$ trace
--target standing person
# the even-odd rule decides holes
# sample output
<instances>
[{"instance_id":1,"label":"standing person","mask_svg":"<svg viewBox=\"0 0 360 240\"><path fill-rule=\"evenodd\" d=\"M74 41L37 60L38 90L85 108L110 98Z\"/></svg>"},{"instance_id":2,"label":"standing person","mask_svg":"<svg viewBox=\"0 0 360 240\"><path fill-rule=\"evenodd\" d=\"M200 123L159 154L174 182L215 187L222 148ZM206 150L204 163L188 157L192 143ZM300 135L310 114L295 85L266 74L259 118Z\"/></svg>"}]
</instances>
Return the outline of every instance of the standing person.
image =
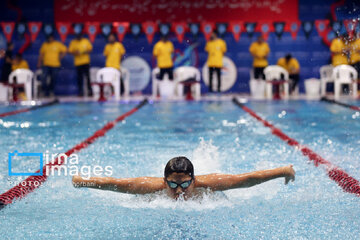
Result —
<instances>
[{"instance_id":1,"label":"standing person","mask_svg":"<svg viewBox=\"0 0 360 240\"><path fill-rule=\"evenodd\" d=\"M69 53L71 53L74 57L74 64L76 68L77 73L78 95L80 96L84 96L83 86L83 82L84 78L85 77L87 85L88 91L89 96L92 96L92 90L90 80L90 54L93 48L93 47L89 40L88 39L83 37L82 34L77 34L75 39L70 42L69 49Z\"/></svg>"},{"instance_id":2,"label":"standing person","mask_svg":"<svg viewBox=\"0 0 360 240\"><path fill-rule=\"evenodd\" d=\"M345 43L346 36L344 35L342 35L332 40L330 47L330 50L332 54L332 65L335 66L341 65L344 64L349 64L347 55L348 53L348 49Z\"/></svg>"},{"instance_id":3,"label":"standing person","mask_svg":"<svg viewBox=\"0 0 360 240\"><path fill-rule=\"evenodd\" d=\"M292 55L290 54L288 54L284 57L279 59L277 63L277 64L287 70L289 74L289 78L293 81L290 82L290 93L292 93L295 89L298 84L300 78L299 74L300 70L300 66L299 63L296 58L292 57Z\"/></svg>"},{"instance_id":4,"label":"standing person","mask_svg":"<svg viewBox=\"0 0 360 240\"><path fill-rule=\"evenodd\" d=\"M12 70L12 56L14 48L14 44L12 42L8 42L6 51L5 52L3 58L4 56L4 63L2 67L1 78L2 79L0 79L2 83L6 83L8 82L8 78Z\"/></svg>"},{"instance_id":5,"label":"standing person","mask_svg":"<svg viewBox=\"0 0 360 240\"><path fill-rule=\"evenodd\" d=\"M118 42L114 33L111 33L108 37L108 44L106 44L105 48L103 53L106 58L105 68L106 67L111 67L116 69L120 71L121 57L127 52L122 44L123 43ZM124 89L124 84L121 76L120 78L120 85L121 93L123 93Z\"/></svg>"},{"instance_id":6,"label":"standing person","mask_svg":"<svg viewBox=\"0 0 360 240\"><path fill-rule=\"evenodd\" d=\"M226 51L227 51L227 47L225 41L217 37L217 35L216 31L212 32L212 33L210 37L210 41L207 42L205 47L205 51L208 52L208 56L207 63L209 70L209 91L212 92L214 91L213 86L213 73L215 72L217 76L218 83L217 90L219 93L221 90L221 69L223 66L223 57Z\"/></svg>"},{"instance_id":7,"label":"standing person","mask_svg":"<svg viewBox=\"0 0 360 240\"><path fill-rule=\"evenodd\" d=\"M54 95L54 88L57 77L61 64L61 60L66 55L67 49L65 45L60 42L55 40L53 35L48 35L46 42L43 43L40 49L40 53L38 61L38 68L42 67L43 74L42 75L42 88L45 95L47 98L50 94ZM50 76L50 83L48 86L47 80Z\"/></svg>"},{"instance_id":8,"label":"standing person","mask_svg":"<svg viewBox=\"0 0 360 240\"><path fill-rule=\"evenodd\" d=\"M174 51L174 47L171 41L169 41L167 35L162 35L161 40L156 43L153 49L153 55L156 57L157 61L157 66L160 70L160 75L158 79L163 80L165 74L169 74L168 75L169 80L173 80L173 67L172 54Z\"/></svg>"},{"instance_id":9,"label":"standing person","mask_svg":"<svg viewBox=\"0 0 360 240\"><path fill-rule=\"evenodd\" d=\"M252 43L249 49L249 51L253 57L254 58L253 63L254 78L257 79L261 79L265 80L264 70L268 65L267 57L270 52L270 50L269 46L264 40L262 36L259 36L256 41Z\"/></svg>"}]
</instances>

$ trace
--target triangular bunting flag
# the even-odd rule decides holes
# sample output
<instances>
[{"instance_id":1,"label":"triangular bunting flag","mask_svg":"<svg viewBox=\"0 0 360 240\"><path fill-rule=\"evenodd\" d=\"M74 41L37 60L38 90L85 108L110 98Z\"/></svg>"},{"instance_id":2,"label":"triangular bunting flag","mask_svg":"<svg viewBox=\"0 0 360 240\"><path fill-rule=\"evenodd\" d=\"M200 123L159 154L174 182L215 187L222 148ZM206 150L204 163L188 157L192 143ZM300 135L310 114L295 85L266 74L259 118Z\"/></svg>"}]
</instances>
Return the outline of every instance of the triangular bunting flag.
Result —
<instances>
[{"instance_id":1,"label":"triangular bunting flag","mask_svg":"<svg viewBox=\"0 0 360 240\"><path fill-rule=\"evenodd\" d=\"M328 32L326 31L329 25L329 20L315 20L315 25L319 35L320 36L323 38L324 38L326 33Z\"/></svg>"},{"instance_id":2,"label":"triangular bunting flag","mask_svg":"<svg viewBox=\"0 0 360 240\"><path fill-rule=\"evenodd\" d=\"M236 42L238 42L240 38L241 33L244 29L243 30L244 23L241 21L237 21L239 22L230 22L230 31L231 31Z\"/></svg>"},{"instance_id":3,"label":"triangular bunting flag","mask_svg":"<svg viewBox=\"0 0 360 240\"><path fill-rule=\"evenodd\" d=\"M311 21L304 21L302 24L303 30L305 34L306 38L309 38L311 33L313 29L313 22Z\"/></svg>"},{"instance_id":4,"label":"triangular bunting flag","mask_svg":"<svg viewBox=\"0 0 360 240\"><path fill-rule=\"evenodd\" d=\"M85 27L85 31L88 35L91 42L95 42L94 41L99 30L99 26L100 26L99 22L86 22Z\"/></svg>"},{"instance_id":5,"label":"triangular bunting flag","mask_svg":"<svg viewBox=\"0 0 360 240\"><path fill-rule=\"evenodd\" d=\"M255 31L255 30L257 23L253 22L249 22L245 23L245 29L248 34L249 37L252 37Z\"/></svg>"},{"instance_id":6,"label":"triangular bunting flag","mask_svg":"<svg viewBox=\"0 0 360 240\"><path fill-rule=\"evenodd\" d=\"M114 22L113 25L115 29L115 31L117 34L118 39L120 42L124 40L123 39L128 30L128 29L130 25L128 22Z\"/></svg>"},{"instance_id":7,"label":"triangular bunting flag","mask_svg":"<svg viewBox=\"0 0 360 240\"><path fill-rule=\"evenodd\" d=\"M33 42L36 40L36 39L40 31L42 24L41 22L28 22L28 27L30 34L32 43Z\"/></svg>"},{"instance_id":8,"label":"triangular bunting flag","mask_svg":"<svg viewBox=\"0 0 360 240\"><path fill-rule=\"evenodd\" d=\"M260 22L257 24L256 31L257 31L261 32L263 37L265 41L268 39L269 33L273 31L273 26L271 22Z\"/></svg>"},{"instance_id":9,"label":"triangular bunting flag","mask_svg":"<svg viewBox=\"0 0 360 240\"><path fill-rule=\"evenodd\" d=\"M182 43L183 41L184 35L187 29L187 24L184 22L174 22L172 25L173 31L174 31L179 42Z\"/></svg>"},{"instance_id":10,"label":"triangular bunting flag","mask_svg":"<svg viewBox=\"0 0 360 240\"><path fill-rule=\"evenodd\" d=\"M144 22L142 25L144 33L145 31L146 37L149 43L152 43L154 35L157 30L157 24L154 22L153 22L147 21L149 22Z\"/></svg>"},{"instance_id":11,"label":"triangular bunting flag","mask_svg":"<svg viewBox=\"0 0 360 240\"><path fill-rule=\"evenodd\" d=\"M58 32L60 36L61 41L64 42L65 42L66 39L68 34L69 34L71 27L71 23L67 22L56 22L56 27Z\"/></svg>"},{"instance_id":12,"label":"triangular bunting flag","mask_svg":"<svg viewBox=\"0 0 360 240\"><path fill-rule=\"evenodd\" d=\"M201 29L205 37L206 41L208 41L209 40L212 33L214 29L215 24L211 22L203 22L201 26Z\"/></svg>"},{"instance_id":13,"label":"triangular bunting flag","mask_svg":"<svg viewBox=\"0 0 360 240\"><path fill-rule=\"evenodd\" d=\"M353 20L344 20L344 24L347 32L349 36L349 38L353 38L355 33L356 26L358 25L358 21L355 19L351 19Z\"/></svg>"},{"instance_id":14,"label":"triangular bunting flag","mask_svg":"<svg viewBox=\"0 0 360 240\"><path fill-rule=\"evenodd\" d=\"M285 22L274 22L273 24L274 28L274 32L278 39L281 39L282 35L285 30Z\"/></svg>"},{"instance_id":15,"label":"triangular bunting flag","mask_svg":"<svg viewBox=\"0 0 360 240\"><path fill-rule=\"evenodd\" d=\"M8 42L11 42L12 37L15 26L15 22L1 22L1 25L5 36Z\"/></svg>"},{"instance_id":16,"label":"triangular bunting flag","mask_svg":"<svg viewBox=\"0 0 360 240\"><path fill-rule=\"evenodd\" d=\"M285 28L285 30L290 32L293 39L295 40L297 36L297 34L299 30L301 25L300 21L294 21L290 22L287 22Z\"/></svg>"}]
</instances>

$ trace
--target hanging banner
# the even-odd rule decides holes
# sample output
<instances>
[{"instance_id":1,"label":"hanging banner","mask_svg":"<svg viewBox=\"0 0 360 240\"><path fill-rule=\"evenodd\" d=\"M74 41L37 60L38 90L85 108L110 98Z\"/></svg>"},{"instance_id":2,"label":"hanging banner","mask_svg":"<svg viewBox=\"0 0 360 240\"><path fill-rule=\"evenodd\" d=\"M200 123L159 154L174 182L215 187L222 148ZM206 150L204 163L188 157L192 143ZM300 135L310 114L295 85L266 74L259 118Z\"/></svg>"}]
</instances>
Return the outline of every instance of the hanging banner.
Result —
<instances>
[{"instance_id":1,"label":"hanging banner","mask_svg":"<svg viewBox=\"0 0 360 240\"><path fill-rule=\"evenodd\" d=\"M8 42L11 42L12 37L15 26L15 22L1 22L1 27L2 25L3 32Z\"/></svg>"},{"instance_id":2,"label":"hanging banner","mask_svg":"<svg viewBox=\"0 0 360 240\"><path fill-rule=\"evenodd\" d=\"M141 25L139 24L131 24L131 33L136 37L138 37L140 35L141 31Z\"/></svg>"},{"instance_id":3,"label":"hanging banner","mask_svg":"<svg viewBox=\"0 0 360 240\"><path fill-rule=\"evenodd\" d=\"M349 38L353 38L355 34L355 30L358 24L358 21L355 19L351 20L344 20L344 22L343 22L347 32L349 36Z\"/></svg>"},{"instance_id":4,"label":"hanging banner","mask_svg":"<svg viewBox=\"0 0 360 240\"><path fill-rule=\"evenodd\" d=\"M226 23L217 23L216 25L216 29L219 36L222 37L223 37L226 32L227 32L228 24Z\"/></svg>"},{"instance_id":5,"label":"hanging banner","mask_svg":"<svg viewBox=\"0 0 360 240\"><path fill-rule=\"evenodd\" d=\"M304 21L302 24L303 30L307 39L309 38L313 29L313 22L311 21Z\"/></svg>"},{"instance_id":6,"label":"hanging banner","mask_svg":"<svg viewBox=\"0 0 360 240\"><path fill-rule=\"evenodd\" d=\"M241 33L243 30L243 24L245 24L241 21L237 21L239 22L230 22L230 31L231 31L236 42L238 42L240 38Z\"/></svg>"},{"instance_id":7,"label":"hanging banner","mask_svg":"<svg viewBox=\"0 0 360 240\"><path fill-rule=\"evenodd\" d=\"M327 31L326 31L329 25L329 20L315 20L315 26L317 30L320 37L324 38L326 35L324 34L327 34Z\"/></svg>"},{"instance_id":8,"label":"hanging banner","mask_svg":"<svg viewBox=\"0 0 360 240\"><path fill-rule=\"evenodd\" d=\"M174 31L179 42L182 43L184 38L184 35L187 29L187 24L184 22L174 22L172 26L173 27L173 31Z\"/></svg>"},{"instance_id":9,"label":"hanging banner","mask_svg":"<svg viewBox=\"0 0 360 240\"><path fill-rule=\"evenodd\" d=\"M206 41L208 41L209 40L212 33L214 29L215 24L211 22L203 22L201 25L201 29L205 37Z\"/></svg>"},{"instance_id":10,"label":"hanging banner","mask_svg":"<svg viewBox=\"0 0 360 240\"><path fill-rule=\"evenodd\" d=\"M30 34L32 43L33 42L36 40L36 39L40 31L42 24L41 22L28 22L28 27Z\"/></svg>"},{"instance_id":11,"label":"hanging banner","mask_svg":"<svg viewBox=\"0 0 360 240\"><path fill-rule=\"evenodd\" d=\"M87 33L91 42L95 42L94 41L99 30L99 26L100 26L99 22L86 22L85 25L85 33Z\"/></svg>"},{"instance_id":12,"label":"hanging banner","mask_svg":"<svg viewBox=\"0 0 360 240\"><path fill-rule=\"evenodd\" d=\"M146 37L149 43L152 43L154 35L157 30L157 24L154 22L153 22L147 21L149 22L144 22L142 25L144 33L145 31Z\"/></svg>"},{"instance_id":13,"label":"hanging banner","mask_svg":"<svg viewBox=\"0 0 360 240\"><path fill-rule=\"evenodd\" d=\"M257 25L256 31L261 32L263 37L265 41L267 41L269 34L269 33L273 31L273 26L271 22L259 22Z\"/></svg>"},{"instance_id":14,"label":"hanging banner","mask_svg":"<svg viewBox=\"0 0 360 240\"><path fill-rule=\"evenodd\" d=\"M101 24L101 31L103 35L107 38L110 34L112 31L112 24L110 23L103 23L105 24Z\"/></svg>"},{"instance_id":15,"label":"hanging banner","mask_svg":"<svg viewBox=\"0 0 360 240\"><path fill-rule=\"evenodd\" d=\"M164 36L165 36L169 34L170 30L170 24L159 24L159 31L163 37Z\"/></svg>"},{"instance_id":16,"label":"hanging banner","mask_svg":"<svg viewBox=\"0 0 360 240\"><path fill-rule=\"evenodd\" d=\"M129 26L129 23L127 22L114 22L113 25L115 29L115 31L117 34L118 39L120 42L124 40L123 39L125 35L128 30Z\"/></svg>"},{"instance_id":17,"label":"hanging banner","mask_svg":"<svg viewBox=\"0 0 360 240\"><path fill-rule=\"evenodd\" d=\"M294 21L290 22L287 22L285 28L285 30L290 32L293 39L295 40L297 38L297 34L299 30L301 25L300 21Z\"/></svg>"},{"instance_id":18,"label":"hanging banner","mask_svg":"<svg viewBox=\"0 0 360 240\"><path fill-rule=\"evenodd\" d=\"M253 22L247 22L246 24L245 22L245 26L246 32L247 32L249 37L252 37L255 31L255 30L257 23Z\"/></svg>"},{"instance_id":19,"label":"hanging banner","mask_svg":"<svg viewBox=\"0 0 360 240\"><path fill-rule=\"evenodd\" d=\"M192 36L197 37L199 33L199 30L200 28L198 23L191 23L189 24L190 32L194 35Z\"/></svg>"},{"instance_id":20,"label":"hanging banner","mask_svg":"<svg viewBox=\"0 0 360 240\"><path fill-rule=\"evenodd\" d=\"M65 42L66 39L71 29L71 23L67 22L56 22L56 27L58 32L60 36L61 41L64 42Z\"/></svg>"},{"instance_id":21,"label":"hanging banner","mask_svg":"<svg viewBox=\"0 0 360 240\"><path fill-rule=\"evenodd\" d=\"M274 28L274 32L278 39L282 39L281 38L285 29L285 22L274 22L273 24Z\"/></svg>"}]
</instances>

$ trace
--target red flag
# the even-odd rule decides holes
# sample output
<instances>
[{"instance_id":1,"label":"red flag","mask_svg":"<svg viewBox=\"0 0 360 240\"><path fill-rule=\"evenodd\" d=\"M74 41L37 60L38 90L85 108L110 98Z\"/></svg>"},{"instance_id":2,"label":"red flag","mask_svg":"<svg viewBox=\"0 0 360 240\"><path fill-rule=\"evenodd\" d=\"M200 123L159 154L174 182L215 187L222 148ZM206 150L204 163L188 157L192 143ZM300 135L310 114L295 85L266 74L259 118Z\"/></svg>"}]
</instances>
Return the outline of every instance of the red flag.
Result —
<instances>
[{"instance_id":1,"label":"red flag","mask_svg":"<svg viewBox=\"0 0 360 240\"><path fill-rule=\"evenodd\" d=\"M125 35L128 30L129 26L129 22L114 22L113 25L115 28L116 34L117 32L118 40L121 42L123 39Z\"/></svg>"},{"instance_id":2,"label":"red flag","mask_svg":"<svg viewBox=\"0 0 360 240\"><path fill-rule=\"evenodd\" d=\"M241 33L243 30L244 23L241 21L237 21L239 22L230 22L230 29L233 34L235 40L238 42L240 38Z\"/></svg>"},{"instance_id":3,"label":"red flag","mask_svg":"<svg viewBox=\"0 0 360 240\"><path fill-rule=\"evenodd\" d=\"M99 22L86 22L85 25L85 31L88 35L91 42L95 42L94 41L99 30L99 26L100 26Z\"/></svg>"},{"instance_id":4,"label":"red flag","mask_svg":"<svg viewBox=\"0 0 360 240\"><path fill-rule=\"evenodd\" d=\"M261 32L264 39L265 40L267 40L270 32L273 32L273 27L274 29L272 22L259 22L257 25L256 30L257 32Z\"/></svg>"},{"instance_id":5,"label":"red flag","mask_svg":"<svg viewBox=\"0 0 360 240\"><path fill-rule=\"evenodd\" d=\"M213 31L215 24L211 22L203 22L201 25L201 29L204 35L206 40L208 41Z\"/></svg>"},{"instance_id":6,"label":"red flag","mask_svg":"<svg viewBox=\"0 0 360 240\"><path fill-rule=\"evenodd\" d=\"M154 22L147 21L149 22L144 22L142 25L144 33L145 32L148 41L150 44L153 40L154 35L157 30L157 24Z\"/></svg>"},{"instance_id":7,"label":"red flag","mask_svg":"<svg viewBox=\"0 0 360 240\"><path fill-rule=\"evenodd\" d=\"M173 30L175 33L179 42L182 43L183 41L184 35L187 29L187 25L186 22L174 22L172 26Z\"/></svg>"},{"instance_id":8,"label":"red flag","mask_svg":"<svg viewBox=\"0 0 360 240\"><path fill-rule=\"evenodd\" d=\"M329 24L329 20L315 20L315 25L317 30L320 37L324 38L324 36L327 32L326 29L328 28Z\"/></svg>"},{"instance_id":9,"label":"red flag","mask_svg":"<svg viewBox=\"0 0 360 240\"><path fill-rule=\"evenodd\" d=\"M293 39L296 39L298 31L299 31L301 25L300 21L294 21L290 22L287 22L285 28L287 32L288 30L291 34Z\"/></svg>"},{"instance_id":10,"label":"red flag","mask_svg":"<svg viewBox=\"0 0 360 240\"><path fill-rule=\"evenodd\" d=\"M29 30L31 37L31 42L34 42L36 39L41 29L42 23L40 22L29 22L28 25Z\"/></svg>"},{"instance_id":11,"label":"red flag","mask_svg":"<svg viewBox=\"0 0 360 240\"><path fill-rule=\"evenodd\" d=\"M356 19L352 19L354 20L344 20L344 24L348 34L351 39L354 35L355 30L357 26L358 22Z\"/></svg>"},{"instance_id":12,"label":"red flag","mask_svg":"<svg viewBox=\"0 0 360 240\"><path fill-rule=\"evenodd\" d=\"M5 36L8 42L11 42L12 36L15 26L15 22L1 22L1 25Z\"/></svg>"},{"instance_id":13,"label":"red flag","mask_svg":"<svg viewBox=\"0 0 360 240\"><path fill-rule=\"evenodd\" d=\"M67 22L56 22L56 27L59 34L62 42L65 42L66 39L68 34L69 34L71 27L71 23Z\"/></svg>"}]
</instances>

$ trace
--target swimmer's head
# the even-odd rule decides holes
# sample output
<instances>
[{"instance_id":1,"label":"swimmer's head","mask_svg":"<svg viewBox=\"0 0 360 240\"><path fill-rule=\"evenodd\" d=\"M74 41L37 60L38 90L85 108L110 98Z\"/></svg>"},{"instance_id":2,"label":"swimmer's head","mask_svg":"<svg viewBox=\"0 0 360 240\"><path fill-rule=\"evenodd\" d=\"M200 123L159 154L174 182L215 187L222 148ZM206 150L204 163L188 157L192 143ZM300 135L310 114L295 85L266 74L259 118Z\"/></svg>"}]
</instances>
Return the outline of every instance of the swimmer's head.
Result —
<instances>
[{"instance_id":1,"label":"swimmer's head","mask_svg":"<svg viewBox=\"0 0 360 240\"><path fill-rule=\"evenodd\" d=\"M193 180L194 176L194 170L193 165L189 159L185 157L181 156L173 158L170 160L169 160L165 168L164 173L165 178L166 178L171 174L175 172L178 173L183 173L190 176Z\"/></svg>"},{"instance_id":2,"label":"swimmer's head","mask_svg":"<svg viewBox=\"0 0 360 240\"><path fill-rule=\"evenodd\" d=\"M165 168L164 175L165 185L166 183L167 194L171 197L175 199L183 198L185 199L191 196L194 190L194 171L193 166L189 159L185 157L175 157L168 162Z\"/></svg>"}]
</instances>

